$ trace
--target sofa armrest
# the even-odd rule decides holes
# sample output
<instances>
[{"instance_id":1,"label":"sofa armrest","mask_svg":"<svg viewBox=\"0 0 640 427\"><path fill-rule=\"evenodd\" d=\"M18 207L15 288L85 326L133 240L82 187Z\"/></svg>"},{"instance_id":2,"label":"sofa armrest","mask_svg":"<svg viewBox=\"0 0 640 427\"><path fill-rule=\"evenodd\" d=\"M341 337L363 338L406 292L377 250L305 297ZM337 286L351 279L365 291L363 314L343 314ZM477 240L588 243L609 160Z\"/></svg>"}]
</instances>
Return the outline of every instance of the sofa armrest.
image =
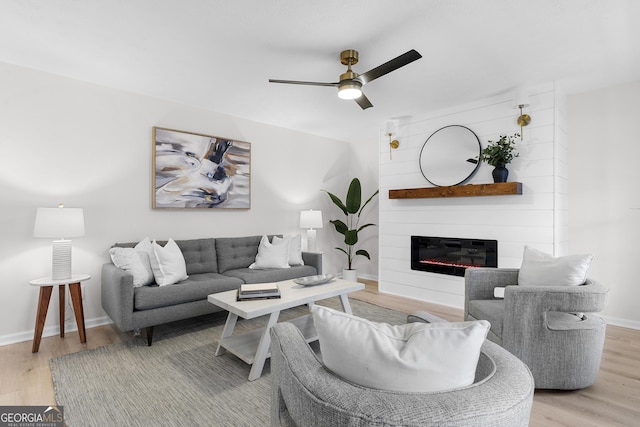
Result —
<instances>
[{"instance_id":1,"label":"sofa armrest","mask_svg":"<svg viewBox=\"0 0 640 427\"><path fill-rule=\"evenodd\" d=\"M120 330L127 331L134 329L133 321L134 301L133 275L117 267L111 263L103 264L101 275L101 303L104 310L109 316Z\"/></svg>"},{"instance_id":2,"label":"sofa armrest","mask_svg":"<svg viewBox=\"0 0 640 427\"><path fill-rule=\"evenodd\" d=\"M551 311L568 313L581 312L598 312L605 308L608 297L609 288L594 280L588 279L583 286L510 286L505 289L505 314L517 318L528 317L523 313L542 313Z\"/></svg>"},{"instance_id":3,"label":"sofa armrest","mask_svg":"<svg viewBox=\"0 0 640 427\"><path fill-rule=\"evenodd\" d=\"M601 311L605 306L609 289L598 282L588 279L582 286L509 286L505 290L502 344L510 351L521 351L532 343L538 345L553 330L573 330L601 328L603 323L597 316L588 316L582 319L570 313L589 313Z\"/></svg>"},{"instance_id":4,"label":"sofa armrest","mask_svg":"<svg viewBox=\"0 0 640 427\"><path fill-rule=\"evenodd\" d=\"M499 287L506 287L512 285L517 285L519 269L511 268L488 268L467 268L465 272L465 304L464 311L465 321L468 317L469 309L469 301L474 300L488 300L495 299L494 294L494 288Z\"/></svg>"},{"instance_id":5,"label":"sofa armrest","mask_svg":"<svg viewBox=\"0 0 640 427\"><path fill-rule=\"evenodd\" d=\"M302 257L304 264L315 267L318 275L324 274L323 273L322 259L323 255L324 254L316 252L308 252L302 251Z\"/></svg>"}]
</instances>

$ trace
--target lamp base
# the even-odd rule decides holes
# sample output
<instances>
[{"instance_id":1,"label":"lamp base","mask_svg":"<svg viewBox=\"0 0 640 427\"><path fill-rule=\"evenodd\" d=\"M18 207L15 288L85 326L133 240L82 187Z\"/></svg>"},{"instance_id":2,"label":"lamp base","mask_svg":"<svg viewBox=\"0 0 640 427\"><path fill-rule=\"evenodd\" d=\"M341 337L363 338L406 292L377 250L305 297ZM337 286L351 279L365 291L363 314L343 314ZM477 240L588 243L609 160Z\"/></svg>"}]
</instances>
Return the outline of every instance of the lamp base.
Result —
<instances>
[{"instance_id":1,"label":"lamp base","mask_svg":"<svg viewBox=\"0 0 640 427\"><path fill-rule=\"evenodd\" d=\"M62 239L53 241L52 254L52 280L59 280L70 279L72 275L72 268L71 264L72 252L72 241Z\"/></svg>"},{"instance_id":2,"label":"lamp base","mask_svg":"<svg viewBox=\"0 0 640 427\"><path fill-rule=\"evenodd\" d=\"M317 252L316 235L316 230L314 229L308 229L307 232L307 251L310 252Z\"/></svg>"}]
</instances>

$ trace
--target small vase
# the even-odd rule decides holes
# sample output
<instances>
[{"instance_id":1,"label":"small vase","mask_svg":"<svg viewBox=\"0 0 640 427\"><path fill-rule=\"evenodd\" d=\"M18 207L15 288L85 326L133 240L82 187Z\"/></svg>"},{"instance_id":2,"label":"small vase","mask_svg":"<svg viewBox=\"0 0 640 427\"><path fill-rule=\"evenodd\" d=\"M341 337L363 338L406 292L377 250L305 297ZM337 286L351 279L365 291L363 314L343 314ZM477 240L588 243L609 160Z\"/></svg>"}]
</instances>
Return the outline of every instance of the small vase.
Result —
<instances>
[{"instance_id":1,"label":"small vase","mask_svg":"<svg viewBox=\"0 0 640 427\"><path fill-rule=\"evenodd\" d=\"M357 282L358 275L357 273L357 269L343 269L342 275L342 279L348 281Z\"/></svg>"},{"instance_id":2,"label":"small vase","mask_svg":"<svg viewBox=\"0 0 640 427\"><path fill-rule=\"evenodd\" d=\"M509 172L507 168L503 165L497 165L492 172L494 183L502 183L507 182L507 180Z\"/></svg>"}]
</instances>

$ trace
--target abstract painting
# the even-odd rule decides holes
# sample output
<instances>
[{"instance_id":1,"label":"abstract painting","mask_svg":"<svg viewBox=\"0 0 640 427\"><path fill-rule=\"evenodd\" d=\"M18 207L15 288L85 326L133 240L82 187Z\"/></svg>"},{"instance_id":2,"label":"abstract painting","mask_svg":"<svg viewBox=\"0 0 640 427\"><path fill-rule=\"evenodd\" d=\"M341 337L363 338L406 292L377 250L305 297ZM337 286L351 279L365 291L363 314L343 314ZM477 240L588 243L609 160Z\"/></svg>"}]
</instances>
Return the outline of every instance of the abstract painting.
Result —
<instances>
[{"instance_id":1,"label":"abstract painting","mask_svg":"<svg viewBox=\"0 0 640 427\"><path fill-rule=\"evenodd\" d=\"M155 127L153 127L153 209L180 208L250 209L250 187L251 143L215 136Z\"/></svg>"}]
</instances>

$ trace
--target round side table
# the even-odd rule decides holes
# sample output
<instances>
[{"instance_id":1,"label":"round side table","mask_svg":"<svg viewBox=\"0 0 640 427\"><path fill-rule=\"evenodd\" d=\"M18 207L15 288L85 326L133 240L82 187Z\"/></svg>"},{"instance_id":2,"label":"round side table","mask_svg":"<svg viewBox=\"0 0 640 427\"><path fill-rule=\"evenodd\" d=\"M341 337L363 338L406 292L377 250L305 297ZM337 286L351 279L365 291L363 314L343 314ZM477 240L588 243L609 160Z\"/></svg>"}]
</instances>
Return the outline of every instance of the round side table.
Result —
<instances>
[{"instance_id":1,"label":"round side table","mask_svg":"<svg viewBox=\"0 0 640 427\"><path fill-rule=\"evenodd\" d=\"M57 285L59 288L59 307L60 337L64 337L65 313L65 285L69 285L73 308L81 342L85 344L86 338L82 297L81 282L88 280L92 277L87 274L75 274L67 279L54 279L50 277L36 279L29 282L30 285L40 287L39 297L32 349L32 353L38 352L53 287Z\"/></svg>"}]
</instances>

